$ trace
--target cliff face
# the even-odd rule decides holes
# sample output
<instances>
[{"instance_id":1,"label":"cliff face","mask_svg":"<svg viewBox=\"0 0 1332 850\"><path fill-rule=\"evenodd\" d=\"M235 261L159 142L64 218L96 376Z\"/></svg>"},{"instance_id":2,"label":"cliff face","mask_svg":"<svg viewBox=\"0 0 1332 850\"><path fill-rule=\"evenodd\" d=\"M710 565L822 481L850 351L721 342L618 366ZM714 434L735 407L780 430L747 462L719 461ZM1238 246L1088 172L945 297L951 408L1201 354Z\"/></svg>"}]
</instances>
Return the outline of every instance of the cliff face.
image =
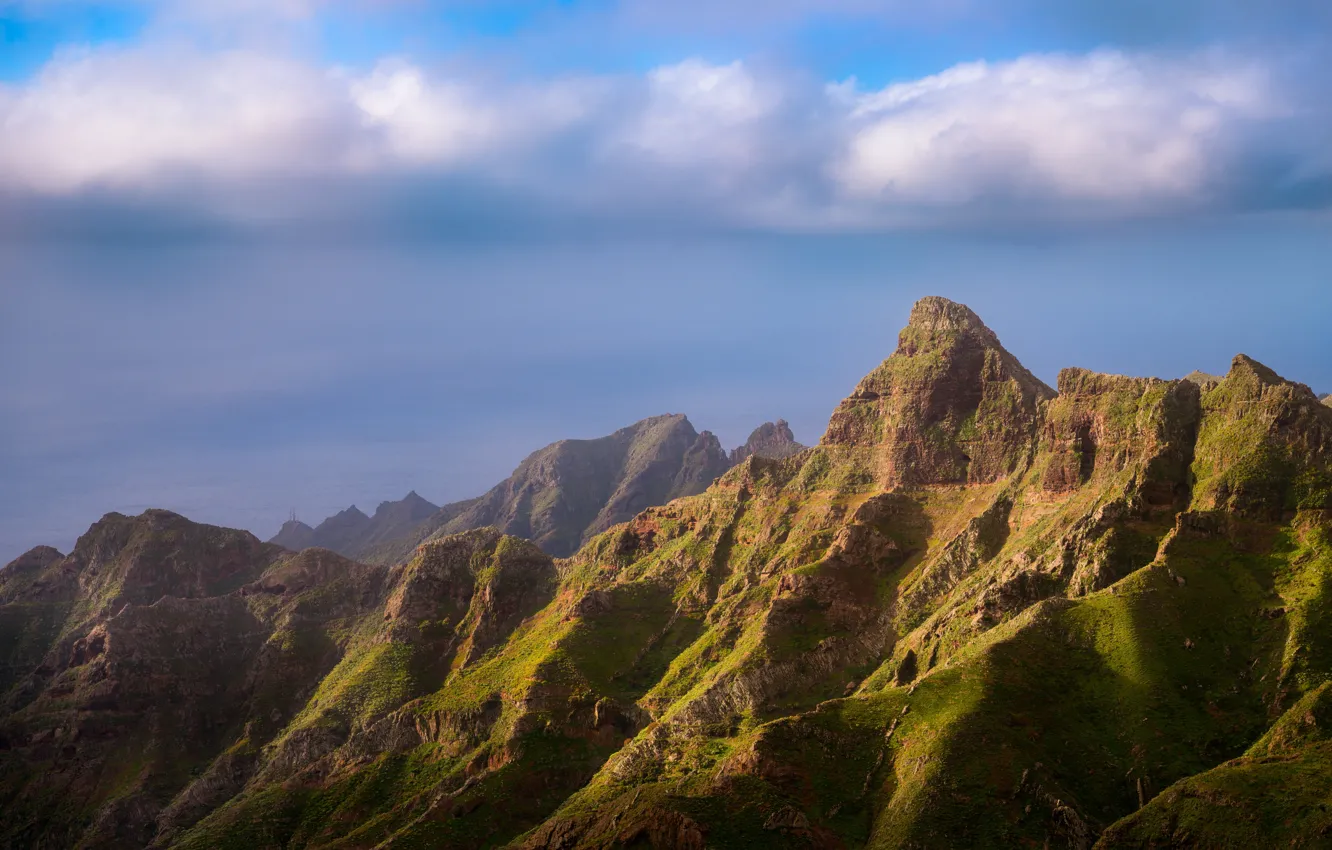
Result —
<instances>
[{"instance_id":1,"label":"cliff face","mask_svg":"<svg viewBox=\"0 0 1332 850\"><path fill-rule=\"evenodd\" d=\"M969 308L940 298L924 298L914 306L908 327L902 331L896 353L865 378L833 414L822 444L828 447L872 448L871 472L880 486L968 483L986 485L1007 476L1027 462L1037 428L1039 405L1055 394L1004 349L995 335Z\"/></svg>"},{"instance_id":2,"label":"cliff face","mask_svg":"<svg viewBox=\"0 0 1332 850\"><path fill-rule=\"evenodd\" d=\"M574 517L592 535L571 558L555 563L534 545L491 528L428 540L400 567L368 567L316 548L297 555L165 514L103 520L70 557L37 550L0 573L0 625L23 638L5 661L32 665L8 691L0 731L0 846L229 848L486 847L562 848L1287 846L1332 833L1326 691L1332 681L1332 411L1310 391L1239 355L1226 377L1169 381L1063 370L1055 392L1030 375L966 307L928 298L917 307L896 351L839 406L820 445L777 459L750 455L697 495L642 509L725 458L715 443L667 417L611 446L558 445L529 459L511 481L464 509L539 538L557 517ZM609 504L634 515L613 525Z\"/></svg>"}]
</instances>

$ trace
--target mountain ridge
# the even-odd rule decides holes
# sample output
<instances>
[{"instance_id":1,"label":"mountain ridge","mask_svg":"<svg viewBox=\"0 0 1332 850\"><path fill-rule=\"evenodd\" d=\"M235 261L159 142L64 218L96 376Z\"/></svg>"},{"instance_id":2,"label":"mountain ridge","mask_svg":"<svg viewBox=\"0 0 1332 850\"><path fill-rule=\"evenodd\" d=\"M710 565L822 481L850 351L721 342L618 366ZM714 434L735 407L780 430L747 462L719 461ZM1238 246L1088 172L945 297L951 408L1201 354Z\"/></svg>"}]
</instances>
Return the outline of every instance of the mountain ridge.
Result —
<instances>
[{"instance_id":1,"label":"mountain ridge","mask_svg":"<svg viewBox=\"0 0 1332 850\"><path fill-rule=\"evenodd\" d=\"M1219 380L1158 380L1063 369L1054 390L1030 375L971 311L940 298L919 302L894 352L836 408L820 444L780 459L748 456L699 494L646 508L590 537L571 558L555 562L533 544L491 528L435 537L395 567L358 564L321 548L293 553L161 512L103 520L71 556L36 550L0 573L0 631L28 636L0 662L32 668L6 695L0 722L0 842L189 848L484 847L560 848L1277 846L1332 833L1325 708L1332 667L1332 410L1308 390L1241 354Z\"/></svg>"},{"instance_id":2,"label":"mountain ridge","mask_svg":"<svg viewBox=\"0 0 1332 850\"><path fill-rule=\"evenodd\" d=\"M295 551L312 546L326 547L352 558L387 564L407 560L416 546L432 536L493 525L518 536L532 538L555 556L568 556L589 537L651 505L702 492L718 476L753 453L780 458L802 450L784 419L758 427L743 445L726 454L711 431L697 432L684 414L667 414L644 419L601 438L559 440L527 456L509 477L481 496L437 507L412 492L400 502L383 502L372 519L353 506L313 528L291 519L270 541ZM583 494L595 494L594 504L572 505L560 491L565 487ZM575 476L567 485L561 479Z\"/></svg>"}]
</instances>

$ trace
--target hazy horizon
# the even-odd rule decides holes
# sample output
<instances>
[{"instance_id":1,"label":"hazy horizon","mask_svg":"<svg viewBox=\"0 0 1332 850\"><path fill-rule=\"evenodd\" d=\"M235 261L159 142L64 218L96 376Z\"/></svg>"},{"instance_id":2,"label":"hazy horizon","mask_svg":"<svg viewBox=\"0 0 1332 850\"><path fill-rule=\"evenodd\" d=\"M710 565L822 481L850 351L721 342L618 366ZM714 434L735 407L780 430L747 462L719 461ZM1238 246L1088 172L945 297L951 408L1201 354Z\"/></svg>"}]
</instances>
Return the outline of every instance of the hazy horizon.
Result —
<instances>
[{"instance_id":1,"label":"hazy horizon","mask_svg":"<svg viewBox=\"0 0 1332 850\"><path fill-rule=\"evenodd\" d=\"M816 443L835 404L891 351L913 300L936 293L971 305L1021 360L1050 384L1062 366L1174 378L1196 369L1222 373L1241 351L1321 393L1331 392L1332 113L1323 94L1332 78L1329 8L1306 0L1265 4L1191 0L1164 13L1144 3L957 2L920 10L896 3L506 3L196 0L0 0L0 456L0 564L39 543L65 548L103 513L158 507L270 537L292 509L312 524L354 503L366 510L413 490L439 504L484 493L530 452L560 438L601 436L646 416L679 411L732 448L762 421L787 418L801 442Z\"/></svg>"}]
</instances>

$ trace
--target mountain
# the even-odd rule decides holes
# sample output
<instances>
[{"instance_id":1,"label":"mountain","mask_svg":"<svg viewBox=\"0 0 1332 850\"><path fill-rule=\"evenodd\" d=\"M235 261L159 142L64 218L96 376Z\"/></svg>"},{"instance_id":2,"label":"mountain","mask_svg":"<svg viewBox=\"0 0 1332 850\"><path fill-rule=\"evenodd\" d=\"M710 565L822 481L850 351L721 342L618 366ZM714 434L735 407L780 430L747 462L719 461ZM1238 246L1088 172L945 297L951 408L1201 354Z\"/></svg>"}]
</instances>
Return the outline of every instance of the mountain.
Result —
<instances>
[{"instance_id":1,"label":"mountain","mask_svg":"<svg viewBox=\"0 0 1332 850\"><path fill-rule=\"evenodd\" d=\"M325 520L314 528L294 518L288 520L269 542L293 551L314 547L326 548L353 558L363 558L380 546L412 534L420 524L442 510L413 491L401 500L381 502L373 517L368 516L354 505Z\"/></svg>"},{"instance_id":2,"label":"mountain","mask_svg":"<svg viewBox=\"0 0 1332 850\"><path fill-rule=\"evenodd\" d=\"M491 525L509 534L532 540L557 557L572 554L585 540L649 507L701 492L730 466L718 440L710 431L697 432L684 414L672 414L646 419L603 438L588 440L562 440L528 456L511 476L456 515L436 525L435 536Z\"/></svg>"},{"instance_id":3,"label":"mountain","mask_svg":"<svg viewBox=\"0 0 1332 850\"><path fill-rule=\"evenodd\" d=\"M1332 631L1332 407L1243 354L1218 381L1160 380L1064 369L1051 389L1023 367L969 308L933 297L917 303L893 353L837 407L819 444L781 460L750 455L697 495L649 507L589 538L571 558L555 562L533 544L491 528L429 538L396 567L362 565L317 548L296 554L162 512L103 519L67 555L36 549L0 573L0 664L16 673L0 707L0 846L211 848L907 848L1320 846L1332 831ZM584 470L559 451L528 468L512 489L466 508L504 519L498 505L532 505L542 493L569 512ZM598 523L616 493L577 506Z\"/></svg>"},{"instance_id":4,"label":"mountain","mask_svg":"<svg viewBox=\"0 0 1332 850\"><path fill-rule=\"evenodd\" d=\"M744 445L732 450L728 458L731 465L735 465L754 455L775 459L782 459L798 453L807 448L796 441L786 420L779 419L774 423L764 423L752 432Z\"/></svg>"},{"instance_id":5,"label":"mountain","mask_svg":"<svg viewBox=\"0 0 1332 850\"><path fill-rule=\"evenodd\" d=\"M292 551L298 551L316 546L315 529L301 521L293 518L285 522L277 535L271 538L268 542Z\"/></svg>"},{"instance_id":6,"label":"mountain","mask_svg":"<svg viewBox=\"0 0 1332 850\"><path fill-rule=\"evenodd\" d=\"M436 508L413 492L400 502L385 502L371 519L353 507L327 520L306 536L304 524L290 522L270 541L296 551L309 546L321 546L365 562L391 564L408 561L415 547L429 537L489 526L535 541L546 551L561 558L572 554L585 540L649 507L703 492L714 479L751 454L780 458L802 450L784 420L759 426L744 445L727 455L712 432L697 432L684 414L651 417L596 440L561 440L528 456L509 477L481 497Z\"/></svg>"}]
</instances>

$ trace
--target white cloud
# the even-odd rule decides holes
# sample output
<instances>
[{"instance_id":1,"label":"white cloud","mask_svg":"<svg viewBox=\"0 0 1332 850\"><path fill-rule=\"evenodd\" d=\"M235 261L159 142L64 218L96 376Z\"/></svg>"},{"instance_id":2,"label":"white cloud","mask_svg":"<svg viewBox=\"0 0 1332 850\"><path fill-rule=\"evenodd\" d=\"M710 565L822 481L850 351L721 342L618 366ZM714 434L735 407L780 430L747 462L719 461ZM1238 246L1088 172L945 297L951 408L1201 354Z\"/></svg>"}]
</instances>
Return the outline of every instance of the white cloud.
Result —
<instances>
[{"instance_id":1,"label":"white cloud","mask_svg":"<svg viewBox=\"0 0 1332 850\"><path fill-rule=\"evenodd\" d=\"M384 61L369 72L318 68L277 51L215 51L158 45L63 52L31 81L0 89L0 191L70 196L95 187L150 196L160 185L227 186L226 192L192 192L198 205L226 203L220 213L262 220L270 210L319 209L345 180L387 174L464 175L476 186L501 180L508 198L532 197L606 215L697 210L734 222L783 227L879 226L954 209L973 211L1018 204L1044 215L1065 215L1072 204L1091 213L1131 214L1162 205L1223 204L1247 163L1308 155L1272 128L1289 113L1327 110L1271 76L1262 65L1216 52L1170 56L1105 51L1084 55L1030 55L1007 63L965 63L931 76L864 93L850 83L824 87L778 70L692 59L652 69L641 77L607 76L518 81L458 71L443 75L404 61ZM315 199L272 188L285 179L298 180Z\"/></svg>"},{"instance_id":2,"label":"white cloud","mask_svg":"<svg viewBox=\"0 0 1332 850\"><path fill-rule=\"evenodd\" d=\"M49 193L67 193L91 187L142 187L161 177L326 176L408 167L449 167L496 157L513 147L535 142L582 119L597 88L566 81L537 87L488 90L467 82L431 78L417 66L388 60L366 74L321 69L271 53L237 50L211 53L179 48L68 50L55 57L31 83L0 89L0 186Z\"/></svg>"},{"instance_id":3,"label":"white cloud","mask_svg":"<svg viewBox=\"0 0 1332 850\"><path fill-rule=\"evenodd\" d=\"M248 52L230 51L204 56L188 50L147 51L68 51L55 58L31 84L0 91L0 177L5 183L43 192L66 192L97 184L120 186L138 184L161 173L179 170L224 176L270 170L297 171L338 152L327 150L330 133L348 118L339 109L338 94L325 73L290 60Z\"/></svg>"},{"instance_id":4,"label":"white cloud","mask_svg":"<svg viewBox=\"0 0 1332 850\"><path fill-rule=\"evenodd\" d=\"M761 154L761 123L780 107L781 92L759 80L740 60L721 66L690 58L680 63L656 68L647 74L646 95L639 114L629 122L619 139L623 144L657 162L673 165L713 164L729 168L743 168L756 163Z\"/></svg>"},{"instance_id":5,"label":"white cloud","mask_svg":"<svg viewBox=\"0 0 1332 850\"><path fill-rule=\"evenodd\" d=\"M585 118L599 95L598 86L577 81L561 81L534 88L484 88L450 80L431 80L421 68L402 61L385 61L368 75L348 78L350 98L362 115L363 126L381 131L385 140L384 160L402 165L447 164L484 154L493 155L510 146L521 146L568 128Z\"/></svg>"},{"instance_id":6,"label":"white cloud","mask_svg":"<svg viewBox=\"0 0 1332 850\"><path fill-rule=\"evenodd\" d=\"M852 99L855 128L846 152L832 168L839 184L849 195L910 203L962 204L984 196L1024 196L1116 203L1195 198L1204 193L1225 164L1226 145L1244 124L1276 116L1280 110L1266 75L1255 65L1225 63L1218 55L1165 60L1105 51L1084 56L1034 55L1009 62L961 64L939 74Z\"/></svg>"}]
</instances>

